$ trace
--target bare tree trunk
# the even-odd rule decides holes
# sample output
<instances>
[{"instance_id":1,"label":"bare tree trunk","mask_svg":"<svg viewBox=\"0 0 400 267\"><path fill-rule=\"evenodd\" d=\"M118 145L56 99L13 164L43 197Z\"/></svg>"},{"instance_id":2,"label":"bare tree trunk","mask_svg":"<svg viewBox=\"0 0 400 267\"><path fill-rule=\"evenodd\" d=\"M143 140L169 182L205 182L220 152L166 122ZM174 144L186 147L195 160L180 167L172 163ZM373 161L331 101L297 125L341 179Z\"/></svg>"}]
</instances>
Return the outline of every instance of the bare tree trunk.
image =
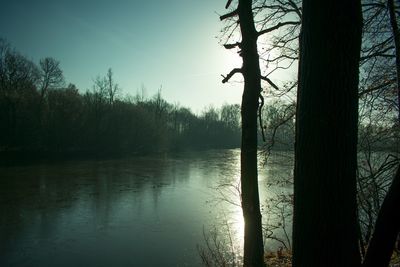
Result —
<instances>
[{"instance_id":1,"label":"bare tree trunk","mask_svg":"<svg viewBox=\"0 0 400 267\"><path fill-rule=\"evenodd\" d=\"M261 85L259 59L257 48L257 34L254 23L251 0L239 0L238 12L242 37L242 41L241 45L243 61L242 71L244 78L244 90L242 98L242 132L241 155L241 183L242 205L245 226L244 241L244 266L264 266L264 255L261 218L259 198L257 165L257 119L258 101L261 90Z\"/></svg>"},{"instance_id":2,"label":"bare tree trunk","mask_svg":"<svg viewBox=\"0 0 400 267\"><path fill-rule=\"evenodd\" d=\"M386 196L379 212L375 226L373 235L368 247L368 249L364 260L363 267L384 267L388 266L395 246L396 240L400 230L400 216L398 210L400 206L400 166L399 166L390 188Z\"/></svg>"},{"instance_id":3,"label":"bare tree trunk","mask_svg":"<svg viewBox=\"0 0 400 267\"><path fill-rule=\"evenodd\" d=\"M361 44L361 34L362 20L360 0L303 0L302 30L300 40L299 84L297 103L294 185L293 258L293 267L335 266L360 266L361 262L358 244L356 187L357 146L359 57Z\"/></svg>"}]
</instances>

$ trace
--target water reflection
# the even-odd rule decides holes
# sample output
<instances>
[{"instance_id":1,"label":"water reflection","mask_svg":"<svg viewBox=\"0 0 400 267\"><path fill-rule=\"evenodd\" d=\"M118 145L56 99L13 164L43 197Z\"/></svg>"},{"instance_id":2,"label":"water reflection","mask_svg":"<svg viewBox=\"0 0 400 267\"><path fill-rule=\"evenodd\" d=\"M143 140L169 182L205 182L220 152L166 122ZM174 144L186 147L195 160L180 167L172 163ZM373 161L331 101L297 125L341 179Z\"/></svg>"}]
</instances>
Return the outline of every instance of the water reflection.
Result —
<instances>
[{"instance_id":1,"label":"water reflection","mask_svg":"<svg viewBox=\"0 0 400 267\"><path fill-rule=\"evenodd\" d=\"M203 242L203 227L208 230L214 225L221 227L225 224L229 224L237 244L242 244L243 234L243 221L241 208L228 203L212 201L222 196L214 189L223 184L239 184L239 150L224 150L179 154L166 157L143 157L118 160L88 161L72 161L60 163L44 163L27 166L0 167L0 266L178 266L201 266L200 260L195 246ZM266 180L265 173L260 173L260 185L265 188ZM231 196L238 204L240 199L237 194Z\"/></svg>"}]
</instances>

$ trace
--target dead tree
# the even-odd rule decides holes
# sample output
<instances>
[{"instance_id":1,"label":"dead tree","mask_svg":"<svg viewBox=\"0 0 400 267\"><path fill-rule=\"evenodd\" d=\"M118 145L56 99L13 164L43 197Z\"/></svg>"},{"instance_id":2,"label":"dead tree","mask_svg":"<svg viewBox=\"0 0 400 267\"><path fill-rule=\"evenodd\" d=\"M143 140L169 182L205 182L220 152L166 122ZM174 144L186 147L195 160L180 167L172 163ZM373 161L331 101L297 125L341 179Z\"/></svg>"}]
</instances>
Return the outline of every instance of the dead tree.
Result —
<instances>
[{"instance_id":1,"label":"dead tree","mask_svg":"<svg viewBox=\"0 0 400 267\"><path fill-rule=\"evenodd\" d=\"M243 66L239 69L233 69L222 81L226 82L236 73L242 73L244 80L244 89L242 99L241 113L242 119L241 163L241 198L244 221L245 225L244 236L244 266L264 266L264 254L262 228L258 184L257 155L257 115L259 102L259 98L261 91L261 75L259 63L259 57L257 49L257 41L259 34L255 28L252 9L252 0L239 0L237 9L221 17L221 20L238 15L242 39L240 43L232 44L231 47L239 47L241 50L241 55L243 59ZM226 6L227 9L232 1L229 0Z\"/></svg>"}]
</instances>

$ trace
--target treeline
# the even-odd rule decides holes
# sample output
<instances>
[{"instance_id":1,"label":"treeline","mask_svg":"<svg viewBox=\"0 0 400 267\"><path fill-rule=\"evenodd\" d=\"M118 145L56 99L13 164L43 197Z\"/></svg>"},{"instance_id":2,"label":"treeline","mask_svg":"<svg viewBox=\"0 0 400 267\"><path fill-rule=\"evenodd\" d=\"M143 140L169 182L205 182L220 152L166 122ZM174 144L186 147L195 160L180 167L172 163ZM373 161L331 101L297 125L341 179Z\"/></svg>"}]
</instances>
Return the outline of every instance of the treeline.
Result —
<instances>
[{"instance_id":1,"label":"treeline","mask_svg":"<svg viewBox=\"0 0 400 267\"><path fill-rule=\"evenodd\" d=\"M277 100L267 103L263 109L263 114L262 118L264 131L265 142L262 142L261 133L259 139L265 153L271 152L272 150L283 151L293 150L295 142L295 116L296 106L294 102L286 103L282 101ZM360 122L358 126L358 148L360 152L371 151L377 152L378 151L399 152L400 144L398 125L396 116L389 113L384 115L388 117L380 116L380 120L376 120L373 113L360 112L359 118Z\"/></svg>"},{"instance_id":2,"label":"treeline","mask_svg":"<svg viewBox=\"0 0 400 267\"><path fill-rule=\"evenodd\" d=\"M195 115L190 109L171 104L162 98L160 91L148 100L139 94L134 97L120 98L121 91L114 79L110 68L105 76L96 78L92 89L82 94L72 83L66 86L59 62L52 58L45 58L37 65L10 47L8 43L0 39L0 150L2 154L19 153L50 155L59 154L127 154L161 152L192 149L227 148L239 147L240 143L240 105L224 105L219 109L209 107L200 115Z\"/></svg>"}]
</instances>

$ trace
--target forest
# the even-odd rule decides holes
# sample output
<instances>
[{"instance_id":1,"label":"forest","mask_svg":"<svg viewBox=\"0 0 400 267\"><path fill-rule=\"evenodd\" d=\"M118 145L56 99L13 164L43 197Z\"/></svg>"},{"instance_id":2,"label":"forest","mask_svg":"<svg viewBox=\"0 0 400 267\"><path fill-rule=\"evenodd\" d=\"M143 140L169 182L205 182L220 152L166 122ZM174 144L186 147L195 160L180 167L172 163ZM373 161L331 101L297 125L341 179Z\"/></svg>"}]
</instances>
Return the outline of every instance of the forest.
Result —
<instances>
[{"instance_id":1,"label":"forest","mask_svg":"<svg viewBox=\"0 0 400 267\"><path fill-rule=\"evenodd\" d=\"M195 114L188 108L169 103L163 99L161 89L152 97L146 99L146 89L143 85L135 96L125 95L114 79L111 67L103 76L97 76L93 81L93 88L84 92L72 83L66 84L60 62L49 56L36 64L15 50L5 39L0 39L0 105L1 111L0 154L4 156L22 156L40 155L44 158L56 156L102 156L138 154L188 150L228 148L240 147L240 106L236 104L226 104L219 108L211 106L204 109L199 115ZM262 110L262 126L258 132L260 147L266 154L271 150L287 151L294 149L294 124L295 104L280 100L275 96ZM376 121L366 117L359 127L360 146L369 146L376 150L384 150L388 151L397 146L398 139L395 133L385 121ZM368 116L374 115L370 111Z\"/></svg>"},{"instance_id":2,"label":"forest","mask_svg":"<svg viewBox=\"0 0 400 267\"><path fill-rule=\"evenodd\" d=\"M125 96L115 80L111 69L103 76L98 76L93 82L93 88L83 93L73 84L65 84L60 62L51 57L40 60L38 65L16 51L3 38L0 42L0 125L0 153L7 155L42 155L43 157L64 156L128 155L174 151L219 148L234 148L240 146L240 107L236 104L225 104L220 108L208 107L199 115L194 114L189 108L182 107L178 104L172 104L164 100L160 90L152 97L146 99L146 89L142 87L141 92L134 96Z\"/></svg>"}]
</instances>

